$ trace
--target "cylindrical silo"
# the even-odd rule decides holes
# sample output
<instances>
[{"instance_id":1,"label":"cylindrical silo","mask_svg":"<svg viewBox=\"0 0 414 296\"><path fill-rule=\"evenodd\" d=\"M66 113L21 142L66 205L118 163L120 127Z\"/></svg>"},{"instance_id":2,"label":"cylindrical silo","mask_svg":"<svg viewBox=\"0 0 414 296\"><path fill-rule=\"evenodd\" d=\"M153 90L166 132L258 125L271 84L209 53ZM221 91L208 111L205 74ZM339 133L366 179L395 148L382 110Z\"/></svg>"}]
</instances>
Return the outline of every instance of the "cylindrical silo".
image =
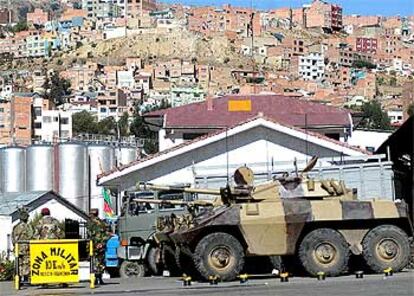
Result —
<instances>
[{"instance_id":1,"label":"cylindrical silo","mask_svg":"<svg viewBox=\"0 0 414 296\"><path fill-rule=\"evenodd\" d=\"M0 149L0 174L1 178L0 180L1 184L0 187L4 193L13 192L24 192L26 188L25 187L25 149L21 147L6 147Z\"/></svg>"},{"instance_id":2,"label":"cylindrical silo","mask_svg":"<svg viewBox=\"0 0 414 296\"><path fill-rule=\"evenodd\" d=\"M118 166L122 166L127 164L137 159L138 157L138 150L136 147L132 147L124 146L125 147L120 147L116 148L117 158L117 164Z\"/></svg>"},{"instance_id":3,"label":"cylindrical silo","mask_svg":"<svg viewBox=\"0 0 414 296\"><path fill-rule=\"evenodd\" d=\"M68 142L59 144L57 152L58 153L57 160L58 158L57 170L58 174L56 179L57 185L57 191L61 196L81 209L87 212L89 211L89 174L88 155L86 146L82 144Z\"/></svg>"},{"instance_id":4,"label":"cylindrical silo","mask_svg":"<svg viewBox=\"0 0 414 296\"><path fill-rule=\"evenodd\" d=\"M54 149L52 145L34 145L26 148L26 191L30 192L35 191L50 191L54 189Z\"/></svg>"},{"instance_id":5,"label":"cylindrical silo","mask_svg":"<svg viewBox=\"0 0 414 296\"><path fill-rule=\"evenodd\" d=\"M104 145L92 145L94 144L88 146L89 159L90 169L90 208L95 208L99 209L99 213L100 217L104 217L104 206L103 187L97 185L97 176L114 168L115 164L115 153L114 148ZM113 203L117 201L112 201L113 208L115 211L115 203Z\"/></svg>"}]
</instances>

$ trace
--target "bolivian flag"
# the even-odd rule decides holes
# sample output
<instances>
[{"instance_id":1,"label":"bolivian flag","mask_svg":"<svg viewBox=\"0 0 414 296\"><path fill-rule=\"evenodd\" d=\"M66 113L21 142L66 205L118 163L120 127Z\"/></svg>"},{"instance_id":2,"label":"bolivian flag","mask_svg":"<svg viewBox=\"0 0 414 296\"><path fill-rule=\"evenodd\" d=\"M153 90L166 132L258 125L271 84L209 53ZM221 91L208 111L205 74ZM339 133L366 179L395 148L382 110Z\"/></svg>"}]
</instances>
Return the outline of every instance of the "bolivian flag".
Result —
<instances>
[{"instance_id":1,"label":"bolivian flag","mask_svg":"<svg viewBox=\"0 0 414 296\"><path fill-rule=\"evenodd\" d=\"M103 211L104 209L105 218L114 218L115 216L114 212L113 211L112 206L111 197L108 191L104 188L103 188L104 206Z\"/></svg>"}]
</instances>

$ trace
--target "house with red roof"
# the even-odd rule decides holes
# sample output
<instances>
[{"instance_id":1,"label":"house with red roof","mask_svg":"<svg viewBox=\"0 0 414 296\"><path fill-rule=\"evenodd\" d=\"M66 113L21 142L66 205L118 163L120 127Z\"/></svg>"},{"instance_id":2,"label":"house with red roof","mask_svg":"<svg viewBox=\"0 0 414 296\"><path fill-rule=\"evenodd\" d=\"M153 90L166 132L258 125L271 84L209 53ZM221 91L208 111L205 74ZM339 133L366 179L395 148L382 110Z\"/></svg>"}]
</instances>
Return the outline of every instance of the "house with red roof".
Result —
<instances>
[{"instance_id":1,"label":"house with red roof","mask_svg":"<svg viewBox=\"0 0 414 296\"><path fill-rule=\"evenodd\" d=\"M159 150L161 151L180 144L186 141L236 125L261 115L279 123L314 132L326 137L340 141L344 141L350 136L353 124L351 116L348 110L309 101L293 96L271 95L228 95L221 97L207 100L202 102L151 112L144 114L144 120L151 128L159 133Z\"/></svg>"}]
</instances>

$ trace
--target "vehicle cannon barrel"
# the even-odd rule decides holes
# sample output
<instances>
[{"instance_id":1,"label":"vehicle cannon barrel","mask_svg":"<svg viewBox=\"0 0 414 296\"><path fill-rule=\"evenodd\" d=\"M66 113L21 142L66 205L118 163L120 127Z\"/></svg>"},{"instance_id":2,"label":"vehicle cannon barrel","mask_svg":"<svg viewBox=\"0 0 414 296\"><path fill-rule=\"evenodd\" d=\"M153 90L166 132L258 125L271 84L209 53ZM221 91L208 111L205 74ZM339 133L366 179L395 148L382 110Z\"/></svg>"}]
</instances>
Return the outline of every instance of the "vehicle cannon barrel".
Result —
<instances>
[{"instance_id":1,"label":"vehicle cannon barrel","mask_svg":"<svg viewBox=\"0 0 414 296\"><path fill-rule=\"evenodd\" d=\"M164 205L168 204L173 205L192 206L205 206L205 207L209 206L213 206L215 205L213 201L199 200L194 201L166 200L149 199L145 199L135 198L137 199L132 199L136 202L140 203L159 204Z\"/></svg>"},{"instance_id":2,"label":"vehicle cannon barrel","mask_svg":"<svg viewBox=\"0 0 414 296\"><path fill-rule=\"evenodd\" d=\"M137 187L138 190L145 191L171 191L171 190L188 193L193 193L211 195L215 195L219 196L221 193L220 194L220 189L212 189L194 188L175 186L165 186L157 185L142 183L138 183L136 187Z\"/></svg>"}]
</instances>

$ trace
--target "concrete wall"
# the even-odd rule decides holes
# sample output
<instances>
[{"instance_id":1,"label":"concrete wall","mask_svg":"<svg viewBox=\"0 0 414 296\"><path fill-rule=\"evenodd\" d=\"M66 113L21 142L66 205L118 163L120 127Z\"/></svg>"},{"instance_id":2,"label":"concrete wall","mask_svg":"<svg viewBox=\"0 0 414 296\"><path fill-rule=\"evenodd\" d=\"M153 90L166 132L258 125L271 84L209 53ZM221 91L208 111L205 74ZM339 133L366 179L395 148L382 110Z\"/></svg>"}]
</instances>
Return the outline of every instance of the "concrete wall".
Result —
<instances>
[{"instance_id":1,"label":"concrete wall","mask_svg":"<svg viewBox=\"0 0 414 296\"><path fill-rule=\"evenodd\" d=\"M383 142L385 142L391 134L391 132L382 132L372 131L356 130L352 132L352 136L348 139L348 144L352 145L353 146L358 146L364 149L373 150L375 150L379 148Z\"/></svg>"}]
</instances>

